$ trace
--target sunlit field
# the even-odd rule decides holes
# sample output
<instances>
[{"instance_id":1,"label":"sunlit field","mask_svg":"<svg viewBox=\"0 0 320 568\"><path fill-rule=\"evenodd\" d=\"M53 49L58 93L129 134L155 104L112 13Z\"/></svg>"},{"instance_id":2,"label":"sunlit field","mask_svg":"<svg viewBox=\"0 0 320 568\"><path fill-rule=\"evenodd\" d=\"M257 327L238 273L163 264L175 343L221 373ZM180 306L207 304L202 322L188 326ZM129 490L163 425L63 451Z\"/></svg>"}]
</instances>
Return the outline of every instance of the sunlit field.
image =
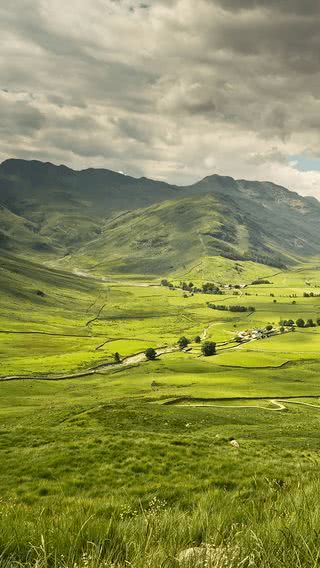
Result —
<instances>
[{"instance_id":1,"label":"sunlit field","mask_svg":"<svg viewBox=\"0 0 320 568\"><path fill-rule=\"evenodd\" d=\"M96 566L102 563L107 567L180 566L179 554L188 547L204 545L215 547L228 564L211 558L211 566L248 566L267 567L317 566L320 522L316 498L318 487L320 396L320 327L300 328L242 344L235 341L237 333L272 325L279 330L280 319L319 319L320 297L304 297L304 291L317 293L319 272L316 263L268 276L270 284L249 285L235 295L227 290L223 295L185 294L180 288L169 290L153 279L110 280L106 281L35 268L30 262L16 277L21 293L8 286L2 273L0 358L1 362L0 439L1 446L0 511L1 566L11 566L14 562L40 566ZM211 309L206 303L255 306L255 312L236 313ZM203 357L200 344L193 341L196 336L217 342L217 355ZM147 347L168 349L154 361L146 361L143 354ZM192 341L185 352L177 349L177 340L184 335ZM123 363L114 363L114 353L119 352Z\"/></svg>"}]
</instances>

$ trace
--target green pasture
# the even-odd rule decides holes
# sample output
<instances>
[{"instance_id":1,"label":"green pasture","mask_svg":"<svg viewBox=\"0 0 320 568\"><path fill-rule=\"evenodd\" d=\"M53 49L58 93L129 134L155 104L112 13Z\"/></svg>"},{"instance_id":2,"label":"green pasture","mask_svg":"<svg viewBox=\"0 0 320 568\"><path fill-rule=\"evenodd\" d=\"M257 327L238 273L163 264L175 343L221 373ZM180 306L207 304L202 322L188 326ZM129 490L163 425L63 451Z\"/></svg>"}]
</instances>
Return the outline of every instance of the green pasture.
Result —
<instances>
[{"instance_id":1,"label":"green pasture","mask_svg":"<svg viewBox=\"0 0 320 568\"><path fill-rule=\"evenodd\" d=\"M158 347L175 344L182 334L190 338L205 333L205 337L218 343L218 356L222 365L255 367L276 366L290 360L317 358L319 345L318 329L298 330L292 334L252 343L231 350L232 341L237 333L271 324L277 326L282 319L312 318L316 320L320 315L320 298L303 298L305 282L316 285L319 272L316 265L309 265L285 272L279 271L270 275L269 266L262 276L270 278L270 285L248 285L244 290L228 291L223 295L185 295L181 289L172 290L141 280L104 281L56 271L8 256L4 258L0 275L2 290L0 297L0 372L1 376L14 375L26 376L59 375L90 369L100 364L112 362L114 353L118 352L123 357L143 351L149 346ZM229 306L237 304L256 307L254 313L240 313L212 310L207 305L208 301ZM217 275L225 267L225 282L233 265L238 275L239 265L226 259L216 260ZM244 272L252 278L257 277L261 267L252 263L242 263ZM193 344L190 358L200 358L200 348ZM294 302L285 286L285 282L298 292ZM207 265L210 259L202 259L201 267Z\"/></svg>"},{"instance_id":2,"label":"green pasture","mask_svg":"<svg viewBox=\"0 0 320 568\"><path fill-rule=\"evenodd\" d=\"M8 257L2 263L0 305L0 377L16 375L22 380L0 381L0 530L1 568L20 562L32 567L97 568L103 561L105 568L178 566L176 558L180 549L203 542L225 545L241 544L241 561L250 554L254 560L248 565L261 568L317 567L317 540L312 532L320 528L317 502L319 453L320 387L320 327L301 329L240 345L233 341L237 332L259 328L271 323L278 327L280 319L314 318L320 314L320 298L303 298L306 280L315 286L318 272L314 265L269 276L274 284L249 286L239 294L185 296L181 289L171 291L146 280L104 281L55 271L26 262L21 264ZM201 345L191 342L189 351L163 354L154 361L100 368L96 373L57 381L58 376L85 371L112 361L116 351L123 357L144 351L148 347L173 346L182 334L191 339L201 334L217 343L217 355L205 358L201 353ZM254 314L212 310L206 303L255 306ZM276 410L270 399L293 397L284 410ZM296 545L283 544L289 529ZM284 282L298 295L294 305ZM238 449L230 445L232 438L240 444ZM288 554L278 563L280 552ZM278 514L271 515L276 503Z\"/></svg>"}]
</instances>

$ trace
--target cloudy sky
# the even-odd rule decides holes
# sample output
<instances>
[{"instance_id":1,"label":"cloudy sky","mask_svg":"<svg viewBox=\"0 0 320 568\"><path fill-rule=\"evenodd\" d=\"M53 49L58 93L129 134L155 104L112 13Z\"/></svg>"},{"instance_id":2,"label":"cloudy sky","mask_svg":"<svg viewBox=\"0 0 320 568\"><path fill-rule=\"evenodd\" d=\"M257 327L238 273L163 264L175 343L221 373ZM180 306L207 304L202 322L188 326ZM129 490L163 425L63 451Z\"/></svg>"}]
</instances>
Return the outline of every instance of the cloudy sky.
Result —
<instances>
[{"instance_id":1,"label":"cloudy sky","mask_svg":"<svg viewBox=\"0 0 320 568\"><path fill-rule=\"evenodd\" d=\"M320 196L320 0L11 0L0 4L1 47L0 74L0 161L10 157L33 158L66 164L77 169L93 166L105 167L137 176L143 175L181 184L190 183L212 173L250 179L271 180L306 194Z\"/></svg>"}]
</instances>

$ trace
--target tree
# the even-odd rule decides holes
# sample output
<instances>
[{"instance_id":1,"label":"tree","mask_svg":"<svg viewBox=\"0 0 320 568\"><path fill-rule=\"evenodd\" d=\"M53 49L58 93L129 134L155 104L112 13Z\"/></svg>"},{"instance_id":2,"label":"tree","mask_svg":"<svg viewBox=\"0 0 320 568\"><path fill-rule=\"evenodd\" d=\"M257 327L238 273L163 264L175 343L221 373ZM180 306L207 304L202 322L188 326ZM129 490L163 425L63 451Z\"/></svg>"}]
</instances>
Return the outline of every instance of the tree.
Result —
<instances>
[{"instance_id":1,"label":"tree","mask_svg":"<svg viewBox=\"0 0 320 568\"><path fill-rule=\"evenodd\" d=\"M148 360L155 360L155 359L157 355L155 349L151 348L149 348L145 350L145 355Z\"/></svg>"},{"instance_id":2,"label":"tree","mask_svg":"<svg viewBox=\"0 0 320 568\"><path fill-rule=\"evenodd\" d=\"M161 286L167 287L169 288L173 288L173 284L166 279L162 279L161 282Z\"/></svg>"},{"instance_id":3,"label":"tree","mask_svg":"<svg viewBox=\"0 0 320 568\"><path fill-rule=\"evenodd\" d=\"M114 359L115 363L120 363L121 361L121 357L119 353L117 352L115 352L114 355Z\"/></svg>"},{"instance_id":4,"label":"tree","mask_svg":"<svg viewBox=\"0 0 320 568\"><path fill-rule=\"evenodd\" d=\"M216 344L215 342L207 341L203 343L201 349L203 355L206 356L211 356L216 354Z\"/></svg>"},{"instance_id":5,"label":"tree","mask_svg":"<svg viewBox=\"0 0 320 568\"><path fill-rule=\"evenodd\" d=\"M305 326L305 323L303 319L302 318L298 318L300 319L297 319L296 323L297 327L302 328Z\"/></svg>"},{"instance_id":6,"label":"tree","mask_svg":"<svg viewBox=\"0 0 320 568\"><path fill-rule=\"evenodd\" d=\"M270 324L269 323L266 327L267 332L268 331L271 331L273 328L274 327Z\"/></svg>"},{"instance_id":7,"label":"tree","mask_svg":"<svg viewBox=\"0 0 320 568\"><path fill-rule=\"evenodd\" d=\"M200 342L201 344L201 338L198 334L194 339L194 342L199 344ZM319 324L320 326L320 323Z\"/></svg>"},{"instance_id":8,"label":"tree","mask_svg":"<svg viewBox=\"0 0 320 568\"><path fill-rule=\"evenodd\" d=\"M189 345L190 341L190 340L183 336L177 342L181 350L182 349L186 348Z\"/></svg>"},{"instance_id":9,"label":"tree","mask_svg":"<svg viewBox=\"0 0 320 568\"><path fill-rule=\"evenodd\" d=\"M311 319L308 319L305 325L305 327L315 327L316 324L312 321L314 320L310 318Z\"/></svg>"},{"instance_id":10,"label":"tree","mask_svg":"<svg viewBox=\"0 0 320 568\"><path fill-rule=\"evenodd\" d=\"M220 290L218 286L213 283L207 282L202 285L202 289L203 293L209 293L211 294L220 293Z\"/></svg>"}]
</instances>

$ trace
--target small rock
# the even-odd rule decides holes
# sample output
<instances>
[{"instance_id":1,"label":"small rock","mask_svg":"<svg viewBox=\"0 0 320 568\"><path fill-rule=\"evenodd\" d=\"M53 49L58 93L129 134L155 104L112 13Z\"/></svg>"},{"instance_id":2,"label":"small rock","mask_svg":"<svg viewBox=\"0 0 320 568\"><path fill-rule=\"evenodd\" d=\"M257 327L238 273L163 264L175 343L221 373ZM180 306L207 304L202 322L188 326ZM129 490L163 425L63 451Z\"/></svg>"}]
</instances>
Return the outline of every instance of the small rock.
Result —
<instances>
[{"instance_id":1,"label":"small rock","mask_svg":"<svg viewBox=\"0 0 320 568\"><path fill-rule=\"evenodd\" d=\"M240 447L239 443L235 440L234 439L230 441L230 445L233 447L238 449Z\"/></svg>"},{"instance_id":2,"label":"small rock","mask_svg":"<svg viewBox=\"0 0 320 568\"><path fill-rule=\"evenodd\" d=\"M34 293L37 293L35 294L41 297L45 297L46 294L42 291L40 290L38 290Z\"/></svg>"},{"instance_id":3,"label":"small rock","mask_svg":"<svg viewBox=\"0 0 320 568\"><path fill-rule=\"evenodd\" d=\"M178 561L181 566L187 568L197 568L205 565L208 566L214 565L213 562L215 561L217 549L210 545L205 545L198 547L192 547L185 550L180 553L178 557Z\"/></svg>"},{"instance_id":4,"label":"small rock","mask_svg":"<svg viewBox=\"0 0 320 568\"><path fill-rule=\"evenodd\" d=\"M203 544L198 547L191 547L181 552L177 558L180 566L183 568L226 568L234 566L234 562L239 559L239 547L223 546L215 546L208 544Z\"/></svg>"}]
</instances>

